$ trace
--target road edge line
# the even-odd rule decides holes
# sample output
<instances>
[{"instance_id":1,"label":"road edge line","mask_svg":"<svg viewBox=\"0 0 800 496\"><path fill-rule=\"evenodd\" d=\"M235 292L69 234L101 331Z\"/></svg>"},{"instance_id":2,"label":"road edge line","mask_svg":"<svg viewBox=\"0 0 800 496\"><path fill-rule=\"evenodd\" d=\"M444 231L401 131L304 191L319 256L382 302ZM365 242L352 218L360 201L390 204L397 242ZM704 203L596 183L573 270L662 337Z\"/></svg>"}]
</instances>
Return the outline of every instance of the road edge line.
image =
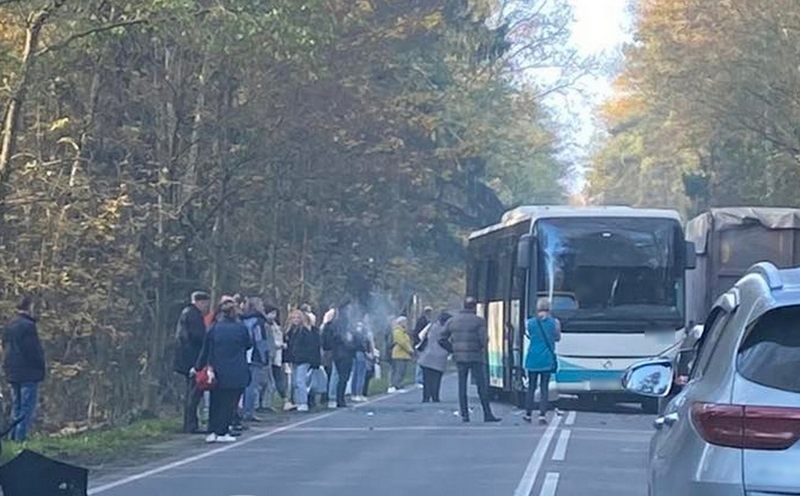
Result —
<instances>
[{"instance_id":1,"label":"road edge line","mask_svg":"<svg viewBox=\"0 0 800 496\"><path fill-rule=\"evenodd\" d=\"M315 415L306 419L274 428L244 439L238 442L226 445L189 457L177 460L173 462L132 475L92 488L87 491L88 496L104 493L112 489L132 483L186 465L199 461L275 435L311 423L330 417L346 410L342 409ZM368 401L354 406L356 409L407 393L409 389L401 392L391 394L387 393Z\"/></svg>"}]
</instances>

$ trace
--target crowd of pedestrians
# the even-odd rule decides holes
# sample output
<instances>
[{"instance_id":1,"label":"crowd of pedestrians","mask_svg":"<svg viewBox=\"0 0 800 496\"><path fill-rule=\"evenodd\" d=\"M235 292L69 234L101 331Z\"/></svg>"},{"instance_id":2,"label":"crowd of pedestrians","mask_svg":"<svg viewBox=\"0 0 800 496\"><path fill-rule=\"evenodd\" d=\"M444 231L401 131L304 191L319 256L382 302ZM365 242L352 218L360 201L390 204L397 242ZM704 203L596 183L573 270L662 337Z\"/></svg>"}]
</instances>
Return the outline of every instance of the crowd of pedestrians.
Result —
<instances>
[{"instance_id":1,"label":"crowd of pedestrians","mask_svg":"<svg viewBox=\"0 0 800 496\"><path fill-rule=\"evenodd\" d=\"M264 421L259 415L276 411L276 399L285 411L307 412L318 405L334 408L346 408L348 400L356 403L366 401L370 382L380 367L378 350L368 315L352 323L346 306L331 308L324 314L320 326L310 306L305 304L291 311L282 326L278 309L257 297L223 296L212 313L210 296L203 291L191 294L191 302L179 315L176 332L175 371L185 379L185 393L183 430L187 433L206 433L208 442L233 442L247 423L258 423ZM201 429L197 411L208 394L208 429ZM409 361L413 354L409 338Z\"/></svg>"},{"instance_id":2,"label":"crowd of pedestrians","mask_svg":"<svg viewBox=\"0 0 800 496\"><path fill-rule=\"evenodd\" d=\"M284 411L308 412L317 405L338 408L367 400L370 382L380 367L380 355L372 326L381 327L366 315L355 321L346 307L328 309L323 315L319 326L310 305L303 305L289 313L285 325L281 325L278 309L259 298L223 297L211 319L208 293L196 292L178 320L176 369L186 380L184 430L189 433L200 432L197 413L204 391L210 391L209 421L207 442L233 442L242 428L242 422L262 422L259 413L272 412L276 397L282 402ZM440 403L442 378L452 358L458 373L459 414L464 422L471 421L467 393L470 380L477 386L484 422L499 422L489 403L487 368L488 336L486 320L476 314L477 304L475 298L467 298L462 309L453 316L445 310L434 316L432 308L426 307L412 329L406 316L393 318L386 333L385 351L390 367L388 394L401 391L409 375L422 391L422 403ZM535 391L540 391L539 421L544 424L549 407L548 385L557 365L555 347L560 338L560 324L550 313L550 300L542 299L537 302L537 314L527 322L526 331L530 343L524 363L528 384L525 420L531 422Z\"/></svg>"},{"instance_id":3,"label":"crowd of pedestrians","mask_svg":"<svg viewBox=\"0 0 800 496\"><path fill-rule=\"evenodd\" d=\"M467 391L470 376L477 387L485 422L499 422L489 403L487 369L488 334L486 321L476 314L476 299L466 298L463 308L453 316L444 310L434 317L432 308L427 307L412 329L406 316L399 316L384 324L362 314L357 320L346 305L326 310L320 324L308 304L290 311L283 326L278 308L257 297L222 296L214 309L209 293L195 292L177 320L174 370L184 378L183 429L185 433L204 433L209 443L233 442L248 423L263 422L259 414L275 412L278 404L286 411L306 412L318 405L339 409L366 400L372 379L380 375L382 355L390 366L389 394L401 391L410 372L422 393L422 401L439 403L442 378L452 357L458 372L459 412L464 423L470 421ZM25 297L18 303L16 315L3 332L4 371L12 389L14 401L10 437L17 442L25 441L35 417L39 385L45 376L45 359L32 310L32 299ZM540 298L535 316L528 321L526 332L530 342L524 364L529 385L525 421L531 421L535 390L540 389L540 422L545 423L548 410L548 383L557 366L555 347L560 338L560 323L550 315L550 301ZM208 426L201 429L198 410L202 404L208 408ZM376 344L376 331L385 335L383 355Z\"/></svg>"}]
</instances>

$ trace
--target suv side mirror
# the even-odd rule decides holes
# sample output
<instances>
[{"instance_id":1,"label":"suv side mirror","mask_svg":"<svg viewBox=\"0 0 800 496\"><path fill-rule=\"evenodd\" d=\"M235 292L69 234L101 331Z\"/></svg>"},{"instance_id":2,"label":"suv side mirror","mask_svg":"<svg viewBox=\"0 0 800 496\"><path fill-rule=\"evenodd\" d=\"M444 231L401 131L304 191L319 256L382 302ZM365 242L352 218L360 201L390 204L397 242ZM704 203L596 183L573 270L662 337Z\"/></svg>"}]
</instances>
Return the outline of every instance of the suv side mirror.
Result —
<instances>
[{"instance_id":1,"label":"suv side mirror","mask_svg":"<svg viewBox=\"0 0 800 496\"><path fill-rule=\"evenodd\" d=\"M695 269L697 266L697 259L696 246L694 242L686 241L685 244L685 269Z\"/></svg>"},{"instance_id":2,"label":"suv side mirror","mask_svg":"<svg viewBox=\"0 0 800 496\"><path fill-rule=\"evenodd\" d=\"M516 265L517 269L524 270L531 268L532 254L532 250L534 238L532 234L525 234L520 237L517 246L517 256Z\"/></svg>"},{"instance_id":3,"label":"suv side mirror","mask_svg":"<svg viewBox=\"0 0 800 496\"><path fill-rule=\"evenodd\" d=\"M665 397L669 394L673 381L673 364L671 360L661 359L656 359L638 363L633 365L626 370L622 380L623 387L628 391L643 396L661 398Z\"/></svg>"}]
</instances>

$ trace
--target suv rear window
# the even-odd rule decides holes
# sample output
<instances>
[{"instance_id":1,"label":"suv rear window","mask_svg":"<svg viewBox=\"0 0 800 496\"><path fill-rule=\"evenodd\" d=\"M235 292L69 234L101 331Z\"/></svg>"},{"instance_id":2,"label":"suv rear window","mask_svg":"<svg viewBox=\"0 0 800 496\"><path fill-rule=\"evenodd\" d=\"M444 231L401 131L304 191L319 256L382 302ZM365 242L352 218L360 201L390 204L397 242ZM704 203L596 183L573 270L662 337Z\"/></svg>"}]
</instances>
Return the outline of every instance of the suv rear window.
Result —
<instances>
[{"instance_id":1,"label":"suv rear window","mask_svg":"<svg viewBox=\"0 0 800 496\"><path fill-rule=\"evenodd\" d=\"M761 317L753 324L738 353L737 364L740 375L752 381L770 387L800 393L800 306L792 306L772 310Z\"/></svg>"}]
</instances>

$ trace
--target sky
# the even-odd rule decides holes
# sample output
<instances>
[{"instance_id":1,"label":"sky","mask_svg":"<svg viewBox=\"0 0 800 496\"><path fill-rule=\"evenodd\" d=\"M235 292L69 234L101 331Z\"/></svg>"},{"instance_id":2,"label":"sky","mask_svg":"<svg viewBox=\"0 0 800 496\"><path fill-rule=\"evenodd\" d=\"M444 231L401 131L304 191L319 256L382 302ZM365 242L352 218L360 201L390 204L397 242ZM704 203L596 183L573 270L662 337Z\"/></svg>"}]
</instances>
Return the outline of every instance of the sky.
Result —
<instances>
[{"instance_id":1,"label":"sky","mask_svg":"<svg viewBox=\"0 0 800 496\"><path fill-rule=\"evenodd\" d=\"M632 27L629 12L630 0L569 0L573 7L575 20L572 32L572 42L581 53L588 56L593 55L606 57L612 60L618 58L622 46L632 38ZM611 93L611 84L615 74L607 74L583 78L580 84L581 94L570 94L565 101L557 102L559 118L571 122L575 121L575 126L564 139L574 144L569 147L566 156L575 165L575 172L568 182L569 188L574 192L582 190L585 183L584 175L593 144L593 139L600 128L595 121L595 110ZM565 102L567 106L566 112L564 108Z\"/></svg>"}]
</instances>

